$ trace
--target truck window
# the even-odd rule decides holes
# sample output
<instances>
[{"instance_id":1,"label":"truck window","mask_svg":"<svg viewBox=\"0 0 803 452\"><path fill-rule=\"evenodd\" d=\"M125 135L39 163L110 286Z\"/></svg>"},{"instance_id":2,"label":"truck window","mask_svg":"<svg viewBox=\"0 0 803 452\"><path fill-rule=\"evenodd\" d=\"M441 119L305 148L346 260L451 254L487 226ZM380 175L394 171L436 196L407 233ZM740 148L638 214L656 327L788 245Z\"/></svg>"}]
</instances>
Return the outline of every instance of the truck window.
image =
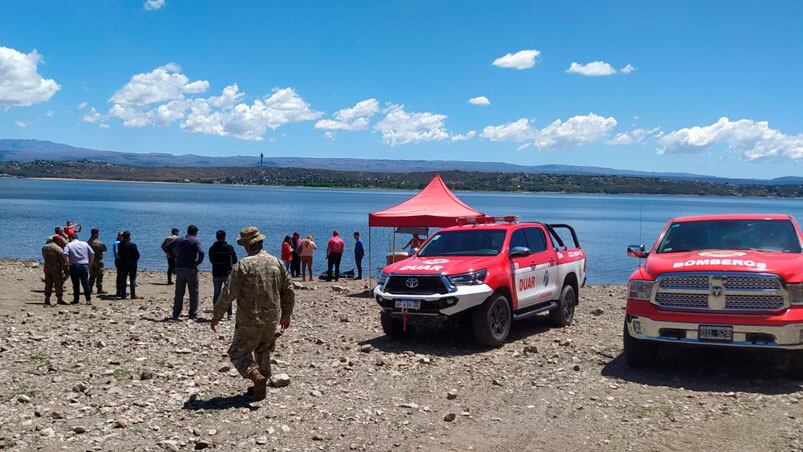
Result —
<instances>
[{"instance_id":1,"label":"truck window","mask_svg":"<svg viewBox=\"0 0 803 452\"><path fill-rule=\"evenodd\" d=\"M520 229L515 231L514 231L511 237L510 244L510 248L519 247L525 247L529 248L524 229Z\"/></svg>"},{"instance_id":2,"label":"truck window","mask_svg":"<svg viewBox=\"0 0 803 452\"><path fill-rule=\"evenodd\" d=\"M422 248L417 255L421 257L444 256L493 256L500 253L507 231L500 229L469 229L440 232L434 235Z\"/></svg>"},{"instance_id":3,"label":"truck window","mask_svg":"<svg viewBox=\"0 0 803 452\"><path fill-rule=\"evenodd\" d=\"M801 253L801 244L794 226L791 221L783 220L703 220L705 221L681 222L671 224L663 239L657 249L657 253L671 253L704 250L758 250L791 253Z\"/></svg>"},{"instance_id":4,"label":"truck window","mask_svg":"<svg viewBox=\"0 0 803 452\"><path fill-rule=\"evenodd\" d=\"M527 241L532 252L542 252L547 250L547 244L545 235L543 231L539 228L528 228L524 230L526 235Z\"/></svg>"}]
</instances>

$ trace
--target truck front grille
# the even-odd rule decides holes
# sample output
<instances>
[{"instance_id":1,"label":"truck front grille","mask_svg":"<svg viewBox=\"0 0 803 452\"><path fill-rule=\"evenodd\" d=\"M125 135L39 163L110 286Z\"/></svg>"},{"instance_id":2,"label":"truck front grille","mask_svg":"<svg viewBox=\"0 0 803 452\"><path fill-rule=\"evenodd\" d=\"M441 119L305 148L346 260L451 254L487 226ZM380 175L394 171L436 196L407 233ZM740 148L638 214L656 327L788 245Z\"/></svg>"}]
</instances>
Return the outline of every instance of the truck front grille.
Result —
<instances>
[{"instance_id":1,"label":"truck front grille","mask_svg":"<svg viewBox=\"0 0 803 452\"><path fill-rule=\"evenodd\" d=\"M652 302L666 310L687 310L717 312L756 313L777 311L788 307L787 296L781 280L777 275L765 274L723 273L675 273L658 276Z\"/></svg>"},{"instance_id":2,"label":"truck front grille","mask_svg":"<svg viewBox=\"0 0 803 452\"><path fill-rule=\"evenodd\" d=\"M448 293L448 289L444 283L441 276L426 276L404 275L391 275L387 282L384 290L389 293L396 294L417 294L421 295L428 294L444 294Z\"/></svg>"}]
</instances>

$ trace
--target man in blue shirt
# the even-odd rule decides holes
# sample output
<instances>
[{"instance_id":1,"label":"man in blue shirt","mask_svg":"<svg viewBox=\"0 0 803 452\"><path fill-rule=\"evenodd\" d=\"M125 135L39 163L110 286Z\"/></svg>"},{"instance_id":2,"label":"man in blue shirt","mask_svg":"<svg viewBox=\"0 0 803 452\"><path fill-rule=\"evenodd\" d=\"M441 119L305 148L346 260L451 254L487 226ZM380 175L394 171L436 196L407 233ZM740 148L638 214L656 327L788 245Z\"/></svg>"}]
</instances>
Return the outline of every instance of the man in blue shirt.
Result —
<instances>
[{"instance_id":1,"label":"man in blue shirt","mask_svg":"<svg viewBox=\"0 0 803 452\"><path fill-rule=\"evenodd\" d=\"M94 252L90 246L85 242L78 239L77 234L73 233L70 237L70 242L64 247L63 254L65 263L69 265L69 270L73 288L73 300L72 304L78 304L80 297L80 288L83 287L86 303L91 305L91 288L89 284L89 269L93 262L94 256Z\"/></svg>"},{"instance_id":2,"label":"man in blue shirt","mask_svg":"<svg viewBox=\"0 0 803 452\"><path fill-rule=\"evenodd\" d=\"M172 320L178 320L183 308L183 301L185 290L189 287L189 318L193 320L197 319L199 282L198 277L198 265L204 260L204 252L200 240L196 237L199 229L194 224L187 227L187 235L180 237L165 246L165 252L175 257L176 282L174 303L172 313Z\"/></svg>"},{"instance_id":3,"label":"man in blue shirt","mask_svg":"<svg viewBox=\"0 0 803 452\"><path fill-rule=\"evenodd\" d=\"M355 246L354 250L355 262L357 269L358 273L355 279L360 280L362 279L362 261L365 255L365 252L363 244L360 239L360 232L354 232L353 236L355 240Z\"/></svg>"}]
</instances>

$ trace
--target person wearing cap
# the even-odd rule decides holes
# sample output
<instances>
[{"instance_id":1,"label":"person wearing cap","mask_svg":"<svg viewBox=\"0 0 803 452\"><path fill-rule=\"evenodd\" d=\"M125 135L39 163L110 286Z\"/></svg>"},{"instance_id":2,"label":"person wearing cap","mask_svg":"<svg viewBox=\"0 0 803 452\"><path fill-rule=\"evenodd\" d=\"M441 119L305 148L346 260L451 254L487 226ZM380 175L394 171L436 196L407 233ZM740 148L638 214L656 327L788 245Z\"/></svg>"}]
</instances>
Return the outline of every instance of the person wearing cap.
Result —
<instances>
[{"instance_id":1,"label":"person wearing cap","mask_svg":"<svg viewBox=\"0 0 803 452\"><path fill-rule=\"evenodd\" d=\"M51 294L55 291L57 302L59 304L66 304L63 300L63 296L66 268L65 262L62 256L64 247L66 243L61 235L55 235L48 240L41 250L44 261L43 267L45 279L45 300L44 302L45 306L52 306L50 302Z\"/></svg>"},{"instance_id":2,"label":"person wearing cap","mask_svg":"<svg viewBox=\"0 0 803 452\"><path fill-rule=\"evenodd\" d=\"M237 243L244 247L248 256L240 260L234 267L213 311L213 316L210 325L213 332L235 299L237 300L236 321L234 333L228 354L234 366L242 377L253 381L253 387L248 390L255 400L261 400L266 397L267 379L271 376L270 353L275 347L275 338L281 333L276 331L277 321L283 331L289 327L295 299L291 278L284 265L275 257L267 253L263 248L265 237L256 226L248 226L241 229Z\"/></svg>"},{"instance_id":3,"label":"person wearing cap","mask_svg":"<svg viewBox=\"0 0 803 452\"><path fill-rule=\"evenodd\" d=\"M334 277L335 281L339 281L340 271L340 265L345 246L344 241L340 237L339 230L334 230L327 246L327 270L326 281L331 281L333 277L333 267L334 269Z\"/></svg>"},{"instance_id":4,"label":"person wearing cap","mask_svg":"<svg viewBox=\"0 0 803 452\"><path fill-rule=\"evenodd\" d=\"M90 272L89 281L90 289L95 285L97 289L97 294L102 294L106 293L103 289L104 263L103 258L103 253L107 251L107 247L99 238L99 229L93 228L91 232L90 240L88 242L89 246L94 250L94 257L93 264L90 268Z\"/></svg>"}]
</instances>

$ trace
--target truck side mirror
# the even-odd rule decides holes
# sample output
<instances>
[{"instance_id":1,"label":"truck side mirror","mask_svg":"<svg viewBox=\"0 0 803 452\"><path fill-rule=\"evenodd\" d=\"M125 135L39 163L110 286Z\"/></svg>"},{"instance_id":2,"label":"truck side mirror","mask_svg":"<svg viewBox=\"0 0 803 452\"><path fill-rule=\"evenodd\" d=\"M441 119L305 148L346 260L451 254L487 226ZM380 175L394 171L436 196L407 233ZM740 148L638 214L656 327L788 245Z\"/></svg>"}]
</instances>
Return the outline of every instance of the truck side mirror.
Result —
<instances>
[{"instance_id":1,"label":"truck side mirror","mask_svg":"<svg viewBox=\"0 0 803 452\"><path fill-rule=\"evenodd\" d=\"M627 256L634 257L642 259L647 257L649 253L645 251L645 245L629 245L627 248Z\"/></svg>"},{"instance_id":2,"label":"truck side mirror","mask_svg":"<svg viewBox=\"0 0 803 452\"><path fill-rule=\"evenodd\" d=\"M509 251L509 258L517 258L526 257L532 254L532 251L527 247L518 246L512 247Z\"/></svg>"}]
</instances>

